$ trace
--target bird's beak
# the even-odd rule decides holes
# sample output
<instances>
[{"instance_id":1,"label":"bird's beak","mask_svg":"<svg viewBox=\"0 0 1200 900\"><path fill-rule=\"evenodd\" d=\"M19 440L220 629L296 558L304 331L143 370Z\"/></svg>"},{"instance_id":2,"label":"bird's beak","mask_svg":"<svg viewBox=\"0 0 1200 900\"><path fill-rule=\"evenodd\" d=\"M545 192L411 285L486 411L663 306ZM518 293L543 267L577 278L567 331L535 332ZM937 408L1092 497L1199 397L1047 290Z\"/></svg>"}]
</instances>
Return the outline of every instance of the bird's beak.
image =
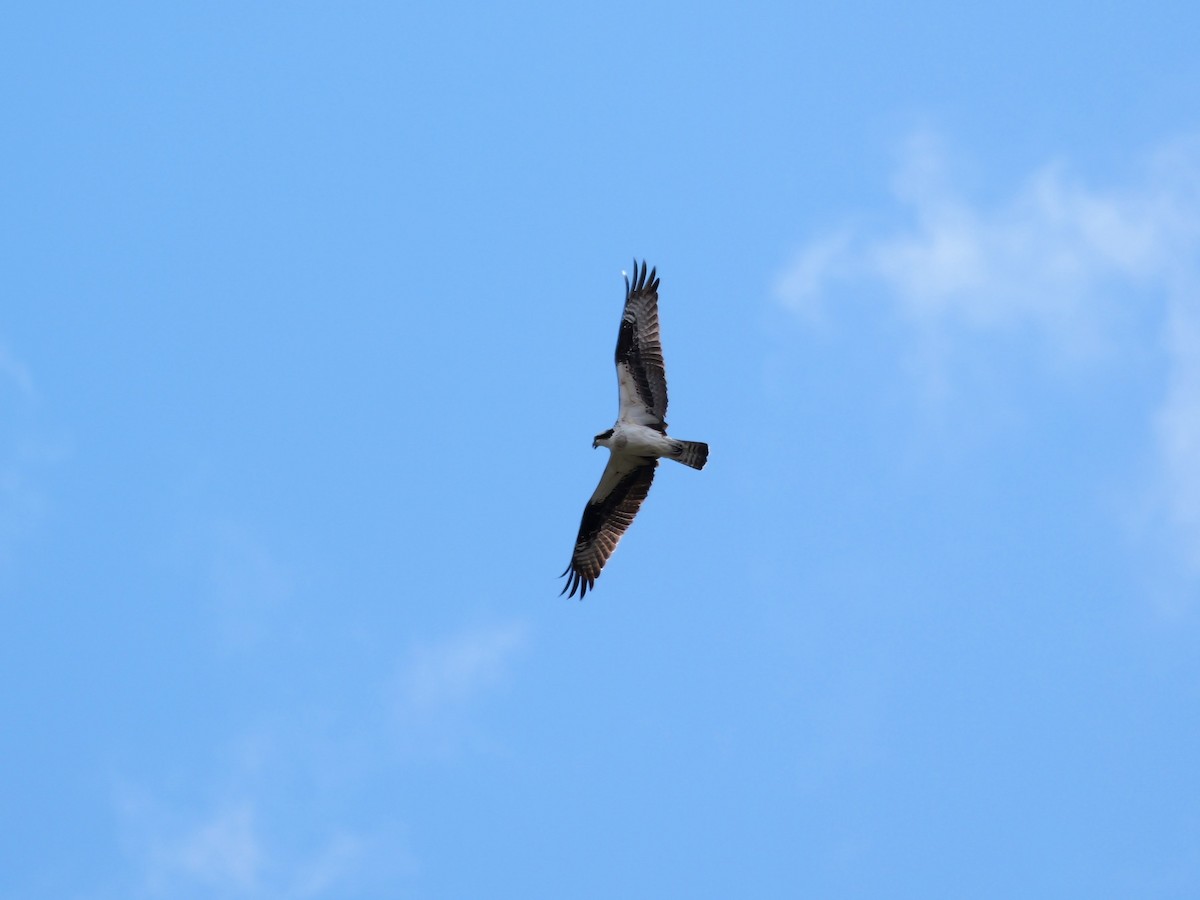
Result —
<instances>
[{"instance_id":1,"label":"bird's beak","mask_svg":"<svg viewBox=\"0 0 1200 900\"><path fill-rule=\"evenodd\" d=\"M593 449L596 449L598 446L598 441L594 440L593 443Z\"/></svg>"}]
</instances>

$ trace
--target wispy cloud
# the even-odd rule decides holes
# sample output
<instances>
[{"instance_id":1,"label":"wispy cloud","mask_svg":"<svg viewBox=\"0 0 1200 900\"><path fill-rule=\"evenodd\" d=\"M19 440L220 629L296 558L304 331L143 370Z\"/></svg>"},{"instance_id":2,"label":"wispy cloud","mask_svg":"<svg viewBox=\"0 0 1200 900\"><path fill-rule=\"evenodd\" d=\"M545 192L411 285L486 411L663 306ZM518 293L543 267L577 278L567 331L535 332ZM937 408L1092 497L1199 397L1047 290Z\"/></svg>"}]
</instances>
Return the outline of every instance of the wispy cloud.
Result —
<instances>
[{"instance_id":1,"label":"wispy cloud","mask_svg":"<svg viewBox=\"0 0 1200 900\"><path fill-rule=\"evenodd\" d=\"M143 891L152 896L190 896L198 889L225 896L254 896L260 892L266 860L253 804L245 799L223 805L191 819L167 809L143 792L126 787L119 799L119 811L128 849L139 865Z\"/></svg>"},{"instance_id":2,"label":"wispy cloud","mask_svg":"<svg viewBox=\"0 0 1200 900\"><path fill-rule=\"evenodd\" d=\"M178 879L207 886L224 893L246 894L258 890L265 856L255 827L253 807L243 803L227 809L219 810L206 820L195 824L182 834L161 840L154 849L154 881L166 887Z\"/></svg>"},{"instance_id":3,"label":"wispy cloud","mask_svg":"<svg viewBox=\"0 0 1200 900\"><path fill-rule=\"evenodd\" d=\"M348 896L365 886L402 884L420 870L399 814L337 823L326 816L331 807L344 811L344 799L363 790L367 778L394 784L414 758L443 757L494 743L478 720L487 697L503 688L530 639L527 624L512 621L464 630L410 647L378 680L360 685L358 691L374 700L373 711L313 728L314 710L303 710L292 717L276 709L259 727L225 744L182 789L183 797L146 789L139 780L123 779L115 795L118 820L140 894L156 897L210 896L291 899Z\"/></svg>"},{"instance_id":4,"label":"wispy cloud","mask_svg":"<svg viewBox=\"0 0 1200 900\"><path fill-rule=\"evenodd\" d=\"M369 841L358 835L347 832L341 832L334 835L310 858L302 862L297 868L293 882L292 894L298 898L306 898L339 895L344 885L355 879L355 875L367 864L367 858L373 849ZM409 865L408 853L404 853L404 864Z\"/></svg>"},{"instance_id":5,"label":"wispy cloud","mask_svg":"<svg viewBox=\"0 0 1200 900\"><path fill-rule=\"evenodd\" d=\"M528 635L526 627L518 622L468 631L440 641L420 645L414 649L404 667L401 678L401 692L404 703L411 710L427 712L465 703L499 683L506 677L513 658L526 644Z\"/></svg>"},{"instance_id":6,"label":"wispy cloud","mask_svg":"<svg viewBox=\"0 0 1200 900\"><path fill-rule=\"evenodd\" d=\"M383 876L392 881L413 871L414 863L406 841L392 834L383 839L333 826L318 843L299 847L286 837L294 810L269 810L245 792L224 799L211 806L192 811L169 807L141 791L125 788L118 803L127 850L137 869L138 893L153 897L180 897L207 896L286 900L341 896Z\"/></svg>"},{"instance_id":7,"label":"wispy cloud","mask_svg":"<svg viewBox=\"0 0 1200 900\"><path fill-rule=\"evenodd\" d=\"M25 400L32 400L36 395L33 379L29 368L6 347L0 343L0 382L5 382L10 386Z\"/></svg>"},{"instance_id":8,"label":"wispy cloud","mask_svg":"<svg viewBox=\"0 0 1200 900\"><path fill-rule=\"evenodd\" d=\"M1030 330L1058 361L1102 359L1106 351L1133 340L1152 341L1128 324L1137 319L1163 322L1159 343L1137 351L1162 355L1168 375L1161 405L1147 417L1157 423L1153 434L1161 477L1159 504L1187 544L1193 564L1200 572L1200 138L1173 142L1152 154L1135 179L1120 185L1089 187L1063 163L1050 163L1032 172L1009 195L989 203L973 202L957 184L949 157L938 138L924 133L909 139L891 187L903 224L887 229L839 225L805 243L775 282L779 302L810 320L835 316L837 300L850 288L880 296L932 347L967 343L975 335Z\"/></svg>"},{"instance_id":9,"label":"wispy cloud","mask_svg":"<svg viewBox=\"0 0 1200 900\"><path fill-rule=\"evenodd\" d=\"M1066 166L1052 163L1032 173L1010 196L989 206L968 200L953 182L946 152L935 137L921 134L910 139L892 183L893 195L905 212L905 225L883 234L842 227L806 243L777 281L776 293L785 305L808 313L826 303L839 284L872 282L882 288L911 322L957 326L983 330L1031 323L1049 332L1066 350L1095 337L1120 288L1166 289L1180 267L1182 253L1195 250L1199 206L1193 169L1200 165L1200 146L1173 147L1159 154L1140 183L1125 188L1093 189L1072 178Z\"/></svg>"},{"instance_id":10,"label":"wispy cloud","mask_svg":"<svg viewBox=\"0 0 1200 900\"><path fill-rule=\"evenodd\" d=\"M421 758L444 758L457 756L463 752L486 752L495 746L498 736L490 730L484 701L500 692L513 676L513 666L530 641L528 626L519 621L469 629L447 637L422 643L411 648L400 661L393 687L393 719L397 744L403 754Z\"/></svg>"},{"instance_id":11,"label":"wispy cloud","mask_svg":"<svg viewBox=\"0 0 1200 900\"><path fill-rule=\"evenodd\" d=\"M38 422L38 394L30 368L4 345L0 343L0 424L0 502L0 566L10 561L20 538L35 528L46 514L47 502L41 479L47 466L59 461L66 455L64 441L48 439L44 428Z\"/></svg>"},{"instance_id":12,"label":"wispy cloud","mask_svg":"<svg viewBox=\"0 0 1200 900\"><path fill-rule=\"evenodd\" d=\"M1167 351L1172 361L1166 395L1155 417L1156 434L1163 470L1161 496L1173 522L1188 537L1187 546L1191 566L1200 573L1200 281L1195 281L1192 290L1173 293L1168 312L1165 338Z\"/></svg>"},{"instance_id":13,"label":"wispy cloud","mask_svg":"<svg viewBox=\"0 0 1200 900\"><path fill-rule=\"evenodd\" d=\"M284 625L286 606L293 593L293 579L289 570L269 548L264 540L247 527L225 520L214 525L208 537L208 581L221 638L228 648L244 650L254 646L266 636L277 634Z\"/></svg>"}]
</instances>

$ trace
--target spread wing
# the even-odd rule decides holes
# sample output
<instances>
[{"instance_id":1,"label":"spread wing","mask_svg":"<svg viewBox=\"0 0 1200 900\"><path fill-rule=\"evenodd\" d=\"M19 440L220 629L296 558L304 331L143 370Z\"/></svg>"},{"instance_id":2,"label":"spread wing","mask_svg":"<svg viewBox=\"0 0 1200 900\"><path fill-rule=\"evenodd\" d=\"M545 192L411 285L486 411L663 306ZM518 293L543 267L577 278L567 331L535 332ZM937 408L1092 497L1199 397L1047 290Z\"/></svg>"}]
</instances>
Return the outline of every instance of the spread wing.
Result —
<instances>
[{"instance_id":1,"label":"spread wing","mask_svg":"<svg viewBox=\"0 0 1200 900\"><path fill-rule=\"evenodd\" d=\"M585 508L571 561L562 574L568 577L562 592L573 597L578 589L581 600L591 588L646 497L655 474L657 459L612 453L597 488Z\"/></svg>"},{"instance_id":2,"label":"spread wing","mask_svg":"<svg viewBox=\"0 0 1200 900\"><path fill-rule=\"evenodd\" d=\"M635 259L632 284L626 277L626 299L615 353L620 405L619 420L645 425L666 433L667 390L658 319L658 280L655 268L648 273L646 263L642 261L640 269Z\"/></svg>"}]
</instances>

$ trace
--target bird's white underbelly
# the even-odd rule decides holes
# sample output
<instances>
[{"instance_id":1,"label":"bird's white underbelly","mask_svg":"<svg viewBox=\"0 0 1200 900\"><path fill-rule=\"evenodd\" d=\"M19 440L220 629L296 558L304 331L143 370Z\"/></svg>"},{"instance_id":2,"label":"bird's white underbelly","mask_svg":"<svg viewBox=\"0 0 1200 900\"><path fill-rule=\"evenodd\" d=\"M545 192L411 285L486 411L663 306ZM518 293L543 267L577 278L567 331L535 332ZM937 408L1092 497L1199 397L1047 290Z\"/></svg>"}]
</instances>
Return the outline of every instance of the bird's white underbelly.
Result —
<instances>
[{"instance_id":1,"label":"bird's white underbelly","mask_svg":"<svg viewBox=\"0 0 1200 900\"><path fill-rule=\"evenodd\" d=\"M636 423L620 423L615 426L611 446L619 451L642 456L664 456L670 453L674 442L656 430Z\"/></svg>"}]
</instances>

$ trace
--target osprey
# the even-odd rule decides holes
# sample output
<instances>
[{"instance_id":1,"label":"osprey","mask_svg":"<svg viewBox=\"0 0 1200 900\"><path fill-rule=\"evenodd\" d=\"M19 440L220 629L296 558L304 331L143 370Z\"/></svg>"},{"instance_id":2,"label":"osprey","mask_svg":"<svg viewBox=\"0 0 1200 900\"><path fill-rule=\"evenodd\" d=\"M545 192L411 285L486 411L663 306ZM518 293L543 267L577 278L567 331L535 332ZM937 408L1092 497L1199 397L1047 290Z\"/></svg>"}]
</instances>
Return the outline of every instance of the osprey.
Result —
<instances>
[{"instance_id":1,"label":"osprey","mask_svg":"<svg viewBox=\"0 0 1200 900\"><path fill-rule=\"evenodd\" d=\"M706 464L709 449L706 443L671 439L666 434L667 389L659 331L657 303L659 281L654 268L648 273L644 260L639 268L635 258L632 284L626 274L626 297L615 354L619 393L619 415L613 427L595 436L592 447L605 446L611 455L596 489L585 508L571 561L562 574L568 578L561 594L586 596L646 497L654 477L659 458L672 459L699 470Z\"/></svg>"}]
</instances>

